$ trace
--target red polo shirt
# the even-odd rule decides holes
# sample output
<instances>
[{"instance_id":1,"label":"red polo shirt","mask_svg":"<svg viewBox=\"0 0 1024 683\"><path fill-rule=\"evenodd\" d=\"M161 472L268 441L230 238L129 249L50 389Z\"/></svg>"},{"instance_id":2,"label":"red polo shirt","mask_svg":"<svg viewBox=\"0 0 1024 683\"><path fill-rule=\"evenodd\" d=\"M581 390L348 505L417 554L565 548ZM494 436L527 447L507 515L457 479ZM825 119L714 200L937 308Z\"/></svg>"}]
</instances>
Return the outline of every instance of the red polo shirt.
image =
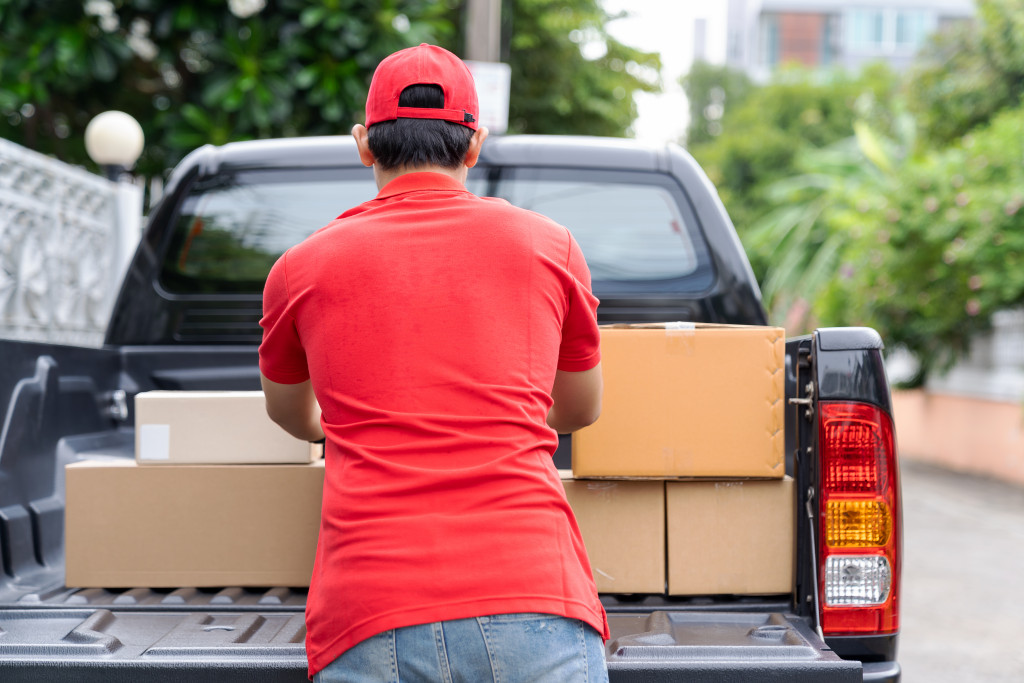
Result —
<instances>
[{"instance_id":1,"label":"red polo shirt","mask_svg":"<svg viewBox=\"0 0 1024 683\"><path fill-rule=\"evenodd\" d=\"M266 378L279 383L298 383L310 378L322 410L326 445L326 476L319 541L307 604L307 650L310 677L358 642L388 629L443 620L512 612L550 613L583 620L607 637L607 627L581 537L551 458L558 440L545 421L556 370L589 370L600 361L596 306L583 256L567 229L538 214L516 208L502 200L477 197L443 173L410 173L393 180L374 199L351 210L286 253L277 262L266 281L260 367Z\"/></svg>"}]
</instances>

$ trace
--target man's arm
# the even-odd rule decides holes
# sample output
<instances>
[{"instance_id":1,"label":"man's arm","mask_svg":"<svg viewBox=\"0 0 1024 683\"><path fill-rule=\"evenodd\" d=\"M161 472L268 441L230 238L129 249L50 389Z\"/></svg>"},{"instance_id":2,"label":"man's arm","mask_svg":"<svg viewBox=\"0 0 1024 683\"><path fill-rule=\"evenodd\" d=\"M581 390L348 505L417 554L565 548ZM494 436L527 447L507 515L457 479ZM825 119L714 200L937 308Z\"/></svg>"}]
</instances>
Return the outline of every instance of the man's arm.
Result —
<instances>
[{"instance_id":1,"label":"man's arm","mask_svg":"<svg viewBox=\"0 0 1024 683\"><path fill-rule=\"evenodd\" d=\"M272 420L294 437L308 441L317 441L325 437L320 421L321 410L313 392L310 379L298 384L279 384L268 379L261 374L261 383L265 396L267 413Z\"/></svg>"},{"instance_id":2,"label":"man's arm","mask_svg":"<svg viewBox=\"0 0 1024 683\"><path fill-rule=\"evenodd\" d=\"M553 404L547 416L547 424L560 433L570 433L594 423L600 415L603 386L600 362L595 367L585 371L575 372L557 370L551 394L553 400Z\"/></svg>"}]
</instances>

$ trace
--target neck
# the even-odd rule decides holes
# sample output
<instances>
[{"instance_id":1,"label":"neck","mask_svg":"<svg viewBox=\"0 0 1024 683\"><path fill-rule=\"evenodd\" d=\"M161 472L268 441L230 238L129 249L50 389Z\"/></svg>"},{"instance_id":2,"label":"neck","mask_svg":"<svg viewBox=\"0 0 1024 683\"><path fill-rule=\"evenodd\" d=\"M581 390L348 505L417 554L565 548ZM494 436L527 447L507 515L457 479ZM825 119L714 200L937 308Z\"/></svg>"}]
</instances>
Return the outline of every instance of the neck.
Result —
<instances>
[{"instance_id":1,"label":"neck","mask_svg":"<svg viewBox=\"0 0 1024 683\"><path fill-rule=\"evenodd\" d=\"M411 167L401 167L385 170L381 168L378 164L374 164L373 169L376 182L379 190L393 180L401 176L409 173L424 172L430 172L443 174L453 178L464 185L467 177L468 168L464 165L454 169L430 165Z\"/></svg>"}]
</instances>

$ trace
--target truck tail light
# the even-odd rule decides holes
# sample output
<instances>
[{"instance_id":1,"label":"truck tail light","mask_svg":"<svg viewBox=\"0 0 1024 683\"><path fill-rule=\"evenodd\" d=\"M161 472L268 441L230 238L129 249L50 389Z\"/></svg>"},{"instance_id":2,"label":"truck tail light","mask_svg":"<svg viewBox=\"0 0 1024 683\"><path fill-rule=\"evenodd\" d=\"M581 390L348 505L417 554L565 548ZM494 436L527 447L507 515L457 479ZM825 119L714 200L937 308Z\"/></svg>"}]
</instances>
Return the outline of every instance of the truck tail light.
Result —
<instances>
[{"instance_id":1,"label":"truck tail light","mask_svg":"<svg viewBox=\"0 0 1024 683\"><path fill-rule=\"evenodd\" d=\"M819 561L820 624L825 635L890 634L899 631L899 584L901 564L901 522L896 445L891 417L873 405L858 403L822 402L820 406L819 435L821 497L818 535L821 551Z\"/></svg>"}]
</instances>

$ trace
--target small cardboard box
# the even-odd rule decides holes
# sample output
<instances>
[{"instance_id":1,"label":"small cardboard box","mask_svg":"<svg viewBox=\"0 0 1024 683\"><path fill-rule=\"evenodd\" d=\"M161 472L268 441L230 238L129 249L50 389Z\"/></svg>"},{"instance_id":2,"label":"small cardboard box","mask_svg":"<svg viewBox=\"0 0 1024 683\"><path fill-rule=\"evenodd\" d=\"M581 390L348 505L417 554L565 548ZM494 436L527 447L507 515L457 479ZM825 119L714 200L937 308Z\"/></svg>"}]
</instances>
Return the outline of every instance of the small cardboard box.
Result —
<instances>
[{"instance_id":1,"label":"small cardboard box","mask_svg":"<svg viewBox=\"0 0 1024 683\"><path fill-rule=\"evenodd\" d=\"M666 482L668 554L668 592L672 595L749 594L785 594L793 591L795 554L795 489L793 479L788 476L780 480L714 481Z\"/></svg>"},{"instance_id":2,"label":"small cardboard box","mask_svg":"<svg viewBox=\"0 0 1024 683\"><path fill-rule=\"evenodd\" d=\"M175 467L144 467L129 459L81 461L66 466L66 586L77 587L308 586L317 545L324 474L323 461L301 465L183 465Z\"/></svg>"},{"instance_id":3,"label":"small cardboard box","mask_svg":"<svg viewBox=\"0 0 1024 683\"><path fill-rule=\"evenodd\" d=\"M581 531L599 593L665 593L665 514L664 481L618 481L572 480L570 472L564 471L562 482Z\"/></svg>"},{"instance_id":4,"label":"small cardboard box","mask_svg":"<svg viewBox=\"0 0 1024 683\"><path fill-rule=\"evenodd\" d=\"M263 391L149 391L135 396L136 460L144 465L212 464L308 463L320 456L320 449L290 435L270 420L266 412Z\"/></svg>"},{"instance_id":5,"label":"small cardboard box","mask_svg":"<svg viewBox=\"0 0 1024 683\"><path fill-rule=\"evenodd\" d=\"M678 323L658 325L613 326L601 328L602 365L604 385L602 414L595 424L572 434L572 468L575 477L716 478L781 478L784 473L784 385L785 337L782 328Z\"/></svg>"}]
</instances>

